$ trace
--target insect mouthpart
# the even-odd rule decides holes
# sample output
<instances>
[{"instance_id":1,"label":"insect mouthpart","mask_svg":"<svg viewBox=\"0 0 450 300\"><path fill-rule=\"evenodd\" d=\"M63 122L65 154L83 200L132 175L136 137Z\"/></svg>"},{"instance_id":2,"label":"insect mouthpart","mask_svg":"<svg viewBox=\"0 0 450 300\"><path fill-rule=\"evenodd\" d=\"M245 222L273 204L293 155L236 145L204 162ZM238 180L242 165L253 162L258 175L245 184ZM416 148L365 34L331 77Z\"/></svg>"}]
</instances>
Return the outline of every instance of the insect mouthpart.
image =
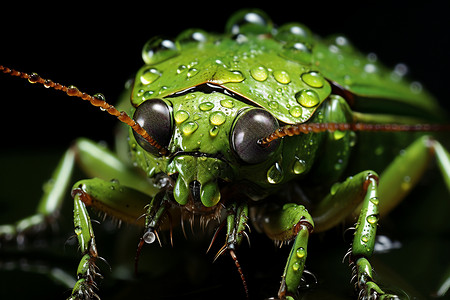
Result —
<instances>
[{"instance_id":1,"label":"insect mouthpart","mask_svg":"<svg viewBox=\"0 0 450 300\"><path fill-rule=\"evenodd\" d=\"M190 212L196 214L201 214L210 213L212 208L214 208L221 200L219 181L230 181L232 177L230 166L225 162L215 157L203 156L195 156L187 154L183 154L175 157L169 165L166 173L173 179L175 183L173 189L173 197L177 203L185 207Z\"/></svg>"}]
</instances>

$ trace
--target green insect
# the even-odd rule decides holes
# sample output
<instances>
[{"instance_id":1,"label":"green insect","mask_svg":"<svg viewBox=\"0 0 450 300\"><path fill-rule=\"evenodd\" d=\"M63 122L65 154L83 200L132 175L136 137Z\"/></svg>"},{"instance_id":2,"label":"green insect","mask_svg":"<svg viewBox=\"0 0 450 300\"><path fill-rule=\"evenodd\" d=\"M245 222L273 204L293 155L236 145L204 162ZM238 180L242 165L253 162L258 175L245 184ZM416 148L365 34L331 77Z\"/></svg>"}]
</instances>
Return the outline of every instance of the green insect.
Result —
<instances>
[{"instance_id":1,"label":"green insect","mask_svg":"<svg viewBox=\"0 0 450 300\"><path fill-rule=\"evenodd\" d=\"M245 274L237 258L237 248L248 235L250 226L280 244L289 244L290 250L283 272L280 267L281 283L277 295L278 299L298 299L308 251L308 238L313 233L325 231L347 221L355 225L352 245L347 254L358 299L396 299L375 281L371 263L379 219L393 209L419 181L431 157L435 156L446 185L450 190L450 155L434 136L444 135L446 117L434 99L416 83L405 80L401 68L390 72L373 58L362 55L342 35L320 40L301 24L289 24L276 28L265 14L259 11L240 11L231 17L222 36L198 30L185 30L173 41L153 37L143 48L144 65L128 87L120 107L126 107L133 117L108 104L101 95L90 96L77 89L0 66L2 72L54 88L88 101L128 125L129 138L119 135L120 143L128 145L131 165L121 160L119 156L86 139L80 139L63 156L40 203L36 214L15 224L0 226L0 234L3 238L19 235L46 222L47 217L59 211L76 161L92 178L74 183L71 194L74 200L74 227L82 256L70 299L95 298L99 276L96 264L100 257L87 207L91 207L121 221L142 226L144 230L137 249L136 264L145 244L151 244L160 239L160 231L171 228L179 219L184 231L184 221L216 228L213 241L225 230L225 242L216 257L228 252L238 268L247 297L250 293L245 280Z\"/></svg>"}]
</instances>

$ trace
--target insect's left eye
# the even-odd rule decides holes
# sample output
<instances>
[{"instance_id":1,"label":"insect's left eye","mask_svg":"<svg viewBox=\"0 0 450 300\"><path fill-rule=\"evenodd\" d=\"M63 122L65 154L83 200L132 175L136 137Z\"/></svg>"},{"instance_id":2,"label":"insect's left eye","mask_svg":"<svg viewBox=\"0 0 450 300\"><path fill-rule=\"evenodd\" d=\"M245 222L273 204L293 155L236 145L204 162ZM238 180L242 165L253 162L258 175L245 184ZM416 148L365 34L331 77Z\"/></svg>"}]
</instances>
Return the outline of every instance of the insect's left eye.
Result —
<instances>
[{"instance_id":1,"label":"insect's left eye","mask_svg":"<svg viewBox=\"0 0 450 300\"><path fill-rule=\"evenodd\" d=\"M267 146L262 146L257 143L258 140L274 132L279 126L277 119L267 111L262 109L250 109L239 115L233 127L231 138L231 145L234 151L241 160L250 164L256 164L264 161L279 147L280 140L275 140Z\"/></svg>"},{"instance_id":2,"label":"insect's left eye","mask_svg":"<svg viewBox=\"0 0 450 300\"><path fill-rule=\"evenodd\" d=\"M165 147L169 146L173 131L171 109L162 99L149 99L138 106L134 114L133 118L160 146ZM158 149L150 144L140 135L133 131L134 137L141 147L150 153L156 156L160 156Z\"/></svg>"}]
</instances>

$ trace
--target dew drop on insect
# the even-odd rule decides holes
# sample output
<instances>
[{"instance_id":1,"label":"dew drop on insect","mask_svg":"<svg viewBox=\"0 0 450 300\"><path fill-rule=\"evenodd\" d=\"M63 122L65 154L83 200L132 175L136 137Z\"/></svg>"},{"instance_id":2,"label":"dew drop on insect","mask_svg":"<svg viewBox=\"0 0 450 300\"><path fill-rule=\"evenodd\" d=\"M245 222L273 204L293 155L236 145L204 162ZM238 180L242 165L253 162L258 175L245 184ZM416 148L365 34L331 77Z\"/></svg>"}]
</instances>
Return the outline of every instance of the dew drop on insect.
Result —
<instances>
[{"instance_id":1,"label":"dew drop on insect","mask_svg":"<svg viewBox=\"0 0 450 300\"><path fill-rule=\"evenodd\" d=\"M184 31L176 38L176 42L177 42L183 46L183 44L189 44L202 43L206 42L208 38L208 34L204 31L199 29L188 29Z\"/></svg>"},{"instance_id":2,"label":"dew drop on insect","mask_svg":"<svg viewBox=\"0 0 450 300\"><path fill-rule=\"evenodd\" d=\"M367 222L373 225L377 223L378 221L378 216L376 215L371 215L367 217Z\"/></svg>"},{"instance_id":3,"label":"dew drop on insect","mask_svg":"<svg viewBox=\"0 0 450 300\"><path fill-rule=\"evenodd\" d=\"M301 266L300 263L296 262L297 263L294 263L292 267L294 271L298 271L299 270Z\"/></svg>"},{"instance_id":4,"label":"dew drop on insect","mask_svg":"<svg viewBox=\"0 0 450 300\"><path fill-rule=\"evenodd\" d=\"M74 231L77 236L81 235L82 234L82 230L81 227L77 226L78 227L75 227Z\"/></svg>"},{"instance_id":5,"label":"dew drop on insect","mask_svg":"<svg viewBox=\"0 0 450 300\"><path fill-rule=\"evenodd\" d=\"M153 233L150 229L148 230L147 230L143 236L143 240L148 244L150 244L154 242L156 238L156 236L154 232Z\"/></svg>"},{"instance_id":6,"label":"dew drop on insect","mask_svg":"<svg viewBox=\"0 0 450 300\"><path fill-rule=\"evenodd\" d=\"M211 137L213 137L217 136L220 130L219 126L215 125L215 126L211 128L209 132Z\"/></svg>"},{"instance_id":7,"label":"dew drop on insect","mask_svg":"<svg viewBox=\"0 0 450 300\"><path fill-rule=\"evenodd\" d=\"M330 193L331 195L335 195L338 190L339 190L341 183L338 182L338 183L333 184L330 189Z\"/></svg>"},{"instance_id":8,"label":"dew drop on insect","mask_svg":"<svg viewBox=\"0 0 450 300\"><path fill-rule=\"evenodd\" d=\"M187 78L191 78L198 74L199 72L199 70L193 67L191 68L190 68L186 74Z\"/></svg>"},{"instance_id":9,"label":"dew drop on insect","mask_svg":"<svg viewBox=\"0 0 450 300\"><path fill-rule=\"evenodd\" d=\"M272 184L276 184L282 181L283 177L283 172L278 162L277 162L272 166L271 166L267 172L267 178L268 182Z\"/></svg>"},{"instance_id":10,"label":"dew drop on insect","mask_svg":"<svg viewBox=\"0 0 450 300\"><path fill-rule=\"evenodd\" d=\"M361 238L361 241L365 243L367 243L369 241L369 237L367 235L363 235Z\"/></svg>"},{"instance_id":11,"label":"dew drop on insect","mask_svg":"<svg viewBox=\"0 0 450 300\"><path fill-rule=\"evenodd\" d=\"M296 160L293 165L293 173L297 175L302 174L306 169L306 162L303 160L296 158Z\"/></svg>"},{"instance_id":12,"label":"dew drop on insect","mask_svg":"<svg viewBox=\"0 0 450 300\"><path fill-rule=\"evenodd\" d=\"M320 101L320 99L318 95L315 91L307 89L305 89L295 94L295 96L298 103L303 106L308 108L316 106Z\"/></svg>"},{"instance_id":13,"label":"dew drop on insect","mask_svg":"<svg viewBox=\"0 0 450 300\"><path fill-rule=\"evenodd\" d=\"M401 184L401 188L405 191L408 191L411 187L411 177L409 176L404 176L403 180Z\"/></svg>"},{"instance_id":14,"label":"dew drop on insect","mask_svg":"<svg viewBox=\"0 0 450 300\"><path fill-rule=\"evenodd\" d=\"M315 88L320 88L324 86L324 79L319 73L315 72L308 72L310 73L305 73L301 75L301 79L308 85Z\"/></svg>"},{"instance_id":15,"label":"dew drop on insect","mask_svg":"<svg viewBox=\"0 0 450 300\"><path fill-rule=\"evenodd\" d=\"M198 124L195 122L185 122L181 127L181 131L182 131L184 135L189 135L196 131L198 128Z\"/></svg>"},{"instance_id":16,"label":"dew drop on insect","mask_svg":"<svg viewBox=\"0 0 450 300\"><path fill-rule=\"evenodd\" d=\"M184 72L185 70L186 72L187 66L185 65L180 65L177 69L176 71L178 75L179 74L180 74Z\"/></svg>"},{"instance_id":17,"label":"dew drop on insect","mask_svg":"<svg viewBox=\"0 0 450 300\"><path fill-rule=\"evenodd\" d=\"M236 83L241 82L245 79L245 76L239 71L230 71L225 74L224 74L223 78L221 78L225 83L232 82Z\"/></svg>"},{"instance_id":18,"label":"dew drop on insect","mask_svg":"<svg viewBox=\"0 0 450 300\"><path fill-rule=\"evenodd\" d=\"M334 139L335 140L339 140L345 137L347 133L346 131L341 131L337 130L333 132L332 135Z\"/></svg>"},{"instance_id":19,"label":"dew drop on insect","mask_svg":"<svg viewBox=\"0 0 450 300\"><path fill-rule=\"evenodd\" d=\"M220 101L221 106L226 108L230 108L230 109L234 107L234 103L233 100L229 99L224 99Z\"/></svg>"},{"instance_id":20,"label":"dew drop on insect","mask_svg":"<svg viewBox=\"0 0 450 300\"><path fill-rule=\"evenodd\" d=\"M290 83L291 80L289 75L286 71L280 70L275 70L273 73L273 75L276 81L283 84L287 84Z\"/></svg>"},{"instance_id":21,"label":"dew drop on insect","mask_svg":"<svg viewBox=\"0 0 450 300\"><path fill-rule=\"evenodd\" d=\"M307 27L302 24L298 23L291 23L282 26L279 28L277 33L275 37L277 40L285 42L296 41L302 41L300 42L310 41L312 35L311 31Z\"/></svg>"},{"instance_id":22,"label":"dew drop on insect","mask_svg":"<svg viewBox=\"0 0 450 300\"><path fill-rule=\"evenodd\" d=\"M419 82L415 81L410 84L410 89L412 93L417 94L421 93L423 89L422 84Z\"/></svg>"},{"instance_id":23,"label":"dew drop on insect","mask_svg":"<svg viewBox=\"0 0 450 300\"><path fill-rule=\"evenodd\" d=\"M302 258L305 257L306 253L306 250L302 247L298 248L296 251L296 255L298 258Z\"/></svg>"},{"instance_id":24,"label":"dew drop on insect","mask_svg":"<svg viewBox=\"0 0 450 300\"><path fill-rule=\"evenodd\" d=\"M147 85L152 83L158 79L161 75L161 74L158 70L154 68L150 68L141 75L140 78L142 84Z\"/></svg>"},{"instance_id":25,"label":"dew drop on insect","mask_svg":"<svg viewBox=\"0 0 450 300\"><path fill-rule=\"evenodd\" d=\"M177 124L180 124L189 118L189 113L183 110L180 110L175 113L174 118Z\"/></svg>"},{"instance_id":26,"label":"dew drop on insect","mask_svg":"<svg viewBox=\"0 0 450 300\"><path fill-rule=\"evenodd\" d=\"M272 109L277 109L279 107L278 102L274 101L270 101L268 104L268 106Z\"/></svg>"},{"instance_id":27,"label":"dew drop on insect","mask_svg":"<svg viewBox=\"0 0 450 300\"><path fill-rule=\"evenodd\" d=\"M146 64L154 64L159 63L166 60L178 55L179 51L174 42L170 40L159 37L154 37L147 42L144 46L142 52L142 58Z\"/></svg>"},{"instance_id":28,"label":"dew drop on insect","mask_svg":"<svg viewBox=\"0 0 450 300\"><path fill-rule=\"evenodd\" d=\"M379 199L376 197L372 197L374 198L370 198L370 200L374 205L378 205L379 203Z\"/></svg>"},{"instance_id":29,"label":"dew drop on insect","mask_svg":"<svg viewBox=\"0 0 450 300\"><path fill-rule=\"evenodd\" d=\"M373 64L371 63L369 63L364 66L364 71L367 73L375 73L377 71L377 67Z\"/></svg>"},{"instance_id":30,"label":"dew drop on insect","mask_svg":"<svg viewBox=\"0 0 450 300\"><path fill-rule=\"evenodd\" d=\"M209 120L212 125L222 125L226 120L226 116L223 112L219 111L217 111L212 113L211 114Z\"/></svg>"},{"instance_id":31,"label":"dew drop on insect","mask_svg":"<svg viewBox=\"0 0 450 300\"><path fill-rule=\"evenodd\" d=\"M250 69L250 73L253 78L254 79L258 81L265 81L268 77L268 70L263 66L257 66Z\"/></svg>"},{"instance_id":32,"label":"dew drop on insect","mask_svg":"<svg viewBox=\"0 0 450 300\"><path fill-rule=\"evenodd\" d=\"M297 118L302 116L302 109L301 107L296 105L297 106L292 106L289 111L290 115L292 115L292 116Z\"/></svg>"},{"instance_id":33,"label":"dew drop on insect","mask_svg":"<svg viewBox=\"0 0 450 300\"><path fill-rule=\"evenodd\" d=\"M204 102L199 105L199 109L203 111L208 111L212 109L213 107L214 109L214 104L210 102Z\"/></svg>"}]
</instances>

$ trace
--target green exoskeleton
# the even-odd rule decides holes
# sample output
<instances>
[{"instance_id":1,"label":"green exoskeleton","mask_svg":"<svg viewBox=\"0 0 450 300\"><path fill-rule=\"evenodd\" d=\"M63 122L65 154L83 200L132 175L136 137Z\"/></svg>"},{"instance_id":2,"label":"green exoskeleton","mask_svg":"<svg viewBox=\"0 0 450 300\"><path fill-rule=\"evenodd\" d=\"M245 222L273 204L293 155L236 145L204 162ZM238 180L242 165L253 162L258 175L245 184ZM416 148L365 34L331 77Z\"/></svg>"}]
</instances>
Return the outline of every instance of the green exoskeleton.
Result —
<instances>
[{"instance_id":1,"label":"green exoskeleton","mask_svg":"<svg viewBox=\"0 0 450 300\"><path fill-rule=\"evenodd\" d=\"M425 91L403 78L401 70L389 71L380 64L356 51L346 38L338 35L324 40L315 36L302 24L289 24L275 28L264 12L240 11L230 18L224 34L212 34L199 30L186 30L173 40L153 38L142 48L144 64L127 90L124 104L132 117L105 102L101 96L90 96L73 87L66 87L34 74L30 75L1 66L3 72L51 87L91 102L129 126L129 138L119 141L128 145L133 167L120 160L119 156L85 139L80 139L64 155L53 176L54 180L41 200L36 214L15 224L0 226L0 236L16 236L44 222L59 209L76 161L93 178L77 182L72 186L75 231L82 255L71 299L96 298L96 282L99 278L96 261L100 259L87 206L125 222L139 225L144 228L137 252L138 256L144 245L159 240L158 231L171 227L175 216L181 215L181 223L198 219L203 226L214 225L218 228L213 240L224 230L225 242L217 256L229 252L237 267L247 292L244 273L237 259L237 249L252 227L279 243L288 243L291 250L286 262L277 296L281 299L298 298L308 250L308 239L312 233L325 231L346 221L355 223L353 242L346 256L351 266L357 297L363 299L386 299L397 297L386 292L375 282L371 262L379 219L390 212L418 182L430 160L434 156L447 186L450 190L450 155L432 133L445 130L446 117L434 99Z\"/></svg>"}]
</instances>

